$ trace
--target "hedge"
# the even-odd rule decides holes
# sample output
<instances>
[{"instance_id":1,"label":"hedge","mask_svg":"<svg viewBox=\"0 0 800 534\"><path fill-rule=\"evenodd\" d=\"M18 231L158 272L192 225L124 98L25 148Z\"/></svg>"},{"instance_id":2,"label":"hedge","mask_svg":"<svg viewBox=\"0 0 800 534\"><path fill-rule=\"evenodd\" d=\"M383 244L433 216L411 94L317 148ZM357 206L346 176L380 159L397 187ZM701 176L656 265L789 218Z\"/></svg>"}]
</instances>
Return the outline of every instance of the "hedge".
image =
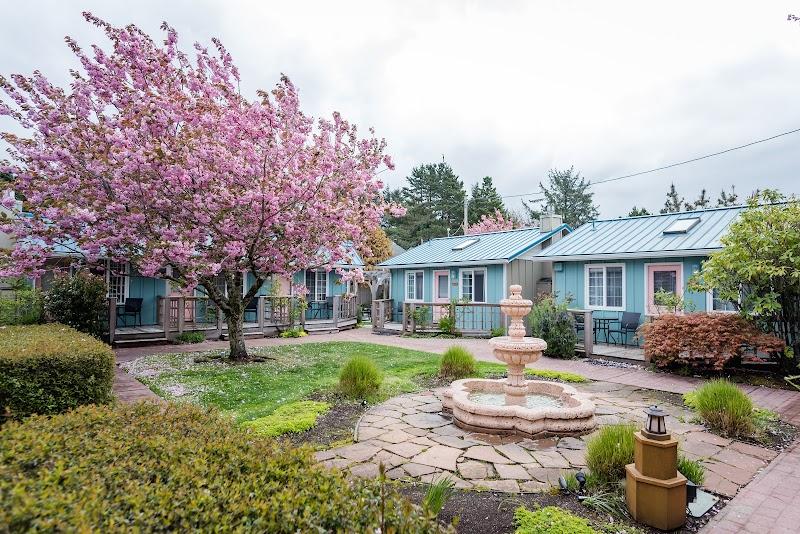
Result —
<instances>
[{"instance_id":1,"label":"hedge","mask_svg":"<svg viewBox=\"0 0 800 534\"><path fill-rule=\"evenodd\" d=\"M452 531L438 525L434 518L398 495L390 484L382 488L379 480L349 482L342 473L315 465L310 448L296 448L237 427L214 411L187 404L142 403L112 406L85 406L57 416L33 416L22 422L12 421L0 430L0 531L150 532L185 531L244 532L392 532L420 533Z\"/></svg>"},{"instance_id":2,"label":"hedge","mask_svg":"<svg viewBox=\"0 0 800 534\"><path fill-rule=\"evenodd\" d=\"M16 418L34 414L49 414L60 413L80 405L92 403L107 403L113 399L112 388L114 373L114 355L110 347L97 339L60 324L53 323L44 325L10 326L0 328L0 413L5 412Z\"/></svg>"}]
</instances>

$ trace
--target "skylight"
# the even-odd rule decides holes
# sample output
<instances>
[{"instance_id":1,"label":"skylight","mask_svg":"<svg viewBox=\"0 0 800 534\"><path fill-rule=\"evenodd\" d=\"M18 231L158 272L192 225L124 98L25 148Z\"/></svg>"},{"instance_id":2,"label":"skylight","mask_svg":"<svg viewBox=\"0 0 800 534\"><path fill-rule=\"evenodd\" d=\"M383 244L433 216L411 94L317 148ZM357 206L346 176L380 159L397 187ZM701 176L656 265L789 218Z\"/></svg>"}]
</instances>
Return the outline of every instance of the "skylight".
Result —
<instances>
[{"instance_id":1,"label":"skylight","mask_svg":"<svg viewBox=\"0 0 800 534\"><path fill-rule=\"evenodd\" d=\"M678 219L672 222L669 227L664 230L663 234L677 234L686 233L696 225L700 222L700 218L694 217L696 218L688 218Z\"/></svg>"},{"instance_id":2,"label":"skylight","mask_svg":"<svg viewBox=\"0 0 800 534\"><path fill-rule=\"evenodd\" d=\"M452 247L452 250L455 251L462 250L478 242L480 240L478 239L469 239L467 240L462 242Z\"/></svg>"}]
</instances>

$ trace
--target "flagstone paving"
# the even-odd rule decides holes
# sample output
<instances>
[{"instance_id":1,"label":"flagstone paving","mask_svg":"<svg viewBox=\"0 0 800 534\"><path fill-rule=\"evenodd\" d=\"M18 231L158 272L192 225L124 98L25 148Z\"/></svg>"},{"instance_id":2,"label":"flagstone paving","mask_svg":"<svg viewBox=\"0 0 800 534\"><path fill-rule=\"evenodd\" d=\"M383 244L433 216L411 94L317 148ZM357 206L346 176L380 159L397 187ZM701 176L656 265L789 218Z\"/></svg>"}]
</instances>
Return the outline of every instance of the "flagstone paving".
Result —
<instances>
[{"instance_id":1,"label":"flagstone paving","mask_svg":"<svg viewBox=\"0 0 800 534\"><path fill-rule=\"evenodd\" d=\"M441 397L443 389L398 396L368 410L358 423L353 444L317 453L317 460L327 466L346 470L354 477L377 477L379 463L383 463L390 478L428 482L445 476L461 488L485 489L509 493L546 491L563 474L585 468L586 440L591 436L533 439L511 436L489 435L462 430L453 423L450 416L442 413ZM689 422L694 415L675 400L662 393L632 386L596 382L576 385L578 389L590 395L598 408L598 421L601 425L630 422L640 425L644 419L643 408L657 403L669 412L668 429L680 439L682 454L700 461L706 466L705 488L731 498L777 455L774 451L721 437L706 431L702 425Z\"/></svg>"}]
</instances>

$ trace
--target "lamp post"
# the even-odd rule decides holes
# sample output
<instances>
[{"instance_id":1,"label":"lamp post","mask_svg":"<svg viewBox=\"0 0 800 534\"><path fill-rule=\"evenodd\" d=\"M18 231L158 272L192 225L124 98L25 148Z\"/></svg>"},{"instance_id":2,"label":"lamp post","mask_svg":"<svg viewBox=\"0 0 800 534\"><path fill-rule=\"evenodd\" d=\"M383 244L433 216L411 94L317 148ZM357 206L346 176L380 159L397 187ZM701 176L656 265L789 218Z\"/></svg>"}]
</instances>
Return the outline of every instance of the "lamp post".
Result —
<instances>
[{"instance_id":1,"label":"lamp post","mask_svg":"<svg viewBox=\"0 0 800 534\"><path fill-rule=\"evenodd\" d=\"M645 410L647 417L645 428L635 434L634 463L626 465L626 502L631 515L638 522L663 530L672 530L684 525L686 516L686 478L677 471L677 453L678 441L667 432L665 419L668 414L656 406L651 406Z\"/></svg>"}]
</instances>

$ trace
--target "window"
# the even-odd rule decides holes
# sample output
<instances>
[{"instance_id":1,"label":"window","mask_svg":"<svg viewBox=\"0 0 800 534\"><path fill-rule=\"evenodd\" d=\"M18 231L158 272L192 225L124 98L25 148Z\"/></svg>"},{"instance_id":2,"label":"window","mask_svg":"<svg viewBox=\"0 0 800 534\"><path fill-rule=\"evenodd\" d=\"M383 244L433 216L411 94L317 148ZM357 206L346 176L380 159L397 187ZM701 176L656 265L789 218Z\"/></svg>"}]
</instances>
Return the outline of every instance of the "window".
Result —
<instances>
[{"instance_id":1,"label":"window","mask_svg":"<svg viewBox=\"0 0 800 534\"><path fill-rule=\"evenodd\" d=\"M449 272L440 272L436 274L436 280L437 288L436 295L437 299L444 300L449 300Z\"/></svg>"},{"instance_id":2,"label":"window","mask_svg":"<svg viewBox=\"0 0 800 534\"><path fill-rule=\"evenodd\" d=\"M683 295L683 265L679 263L654 263L650 264L645 264L645 283L646 315L657 315L662 313L676 311L680 312L682 310L668 310L656 304L655 299L655 295L661 291L681 296Z\"/></svg>"},{"instance_id":3,"label":"window","mask_svg":"<svg viewBox=\"0 0 800 534\"><path fill-rule=\"evenodd\" d=\"M480 239L472 238L474 239L469 239L458 244L452 247L452 251L457 251L462 250L478 242L479 240Z\"/></svg>"},{"instance_id":4,"label":"window","mask_svg":"<svg viewBox=\"0 0 800 534\"><path fill-rule=\"evenodd\" d=\"M323 301L327 299L327 285L328 273L324 270L306 270L306 287L308 290L308 295L314 301Z\"/></svg>"},{"instance_id":5,"label":"window","mask_svg":"<svg viewBox=\"0 0 800 534\"><path fill-rule=\"evenodd\" d=\"M700 222L700 218L694 217L696 218L688 218L678 219L672 222L668 228L664 230L663 234L677 234L686 233L697 224Z\"/></svg>"},{"instance_id":6,"label":"window","mask_svg":"<svg viewBox=\"0 0 800 534\"><path fill-rule=\"evenodd\" d=\"M718 291L715 289L708 292L707 306L708 312L732 313L737 312L737 307L733 302L719 298Z\"/></svg>"},{"instance_id":7,"label":"window","mask_svg":"<svg viewBox=\"0 0 800 534\"><path fill-rule=\"evenodd\" d=\"M461 298L471 302L481 303L486 302L486 273L485 269L466 269L461 271L461 289L460 294Z\"/></svg>"},{"instance_id":8,"label":"window","mask_svg":"<svg viewBox=\"0 0 800 534\"><path fill-rule=\"evenodd\" d=\"M107 264L106 275L106 281L108 289L108 297L116 300L117 304L124 304L127 297L128 297L129 265L127 262L116 262L109 260Z\"/></svg>"},{"instance_id":9,"label":"window","mask_svg":"<svg viewBox=\"0 0 800 534\"><path fill-rule=\"evenodd\" d=\"M586 288L586 301L590 309L610 309L619 310L624 308L624 265L618 264L589 264L585 266Z\"/></svg>"},{"instance_id":10,"label":"window","mask_svg":"<svg viewBox=\"0 0 800 534\"><path fill-rule=\"evenodd\" d=\"M410 271L406 273L406 301L423 301L423 287L424 275L423 271Z\"/></svg>"}]
</instances>

